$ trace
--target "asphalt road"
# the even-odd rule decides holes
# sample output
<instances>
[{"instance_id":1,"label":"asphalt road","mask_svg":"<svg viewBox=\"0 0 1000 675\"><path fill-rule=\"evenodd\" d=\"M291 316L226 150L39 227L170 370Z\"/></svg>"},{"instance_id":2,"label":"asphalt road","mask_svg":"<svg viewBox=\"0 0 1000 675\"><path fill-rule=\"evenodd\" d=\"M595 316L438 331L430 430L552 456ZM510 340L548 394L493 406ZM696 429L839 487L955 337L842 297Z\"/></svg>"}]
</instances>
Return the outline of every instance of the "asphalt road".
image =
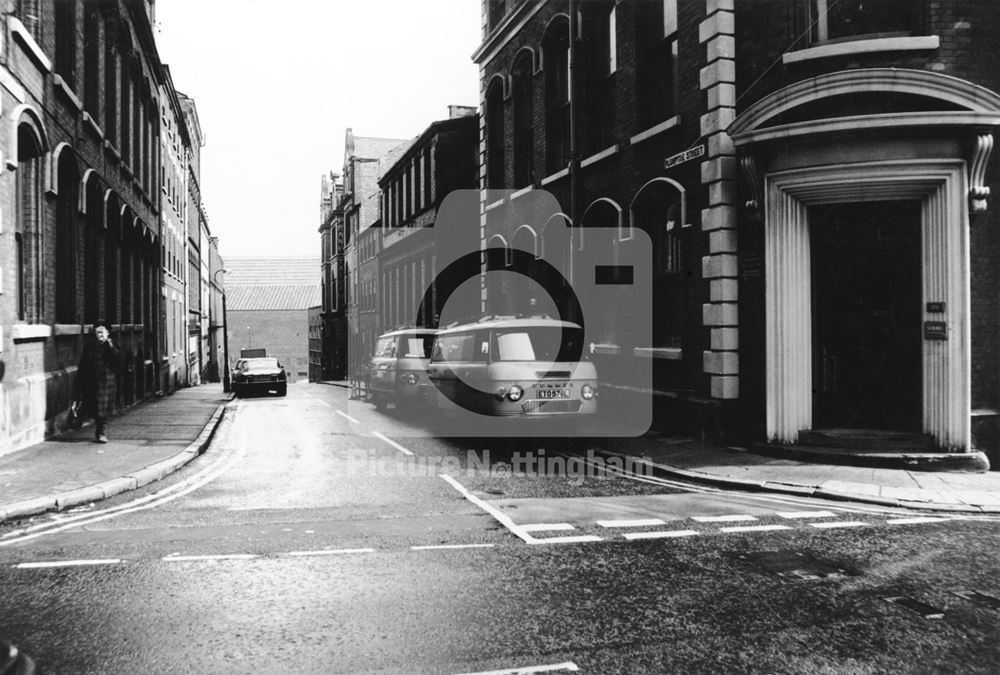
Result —
<instances>
[{"instance_id":1,"label":"asphalt road","mask_svg":"<svg viewBox=\"0 0 1000 675\"><path fill-rule=\"evenodd\" d=\"M236 401L206 454L164 482L86 508L6 526L0 532L0 635L32 654L48 673L366 673L582 672L597 673L732 672L995 672L1000 661L1000 568L995 551L996 520L936 517L844 503L736 493L673 482L618 477L587 463L587 444L517 439L436 438L426 434L426 420L347 401L346 390L299 383L284 398L260 397ZM885 598L905 598L924 603L911 608Z\"/></svg>"}]
</instances>

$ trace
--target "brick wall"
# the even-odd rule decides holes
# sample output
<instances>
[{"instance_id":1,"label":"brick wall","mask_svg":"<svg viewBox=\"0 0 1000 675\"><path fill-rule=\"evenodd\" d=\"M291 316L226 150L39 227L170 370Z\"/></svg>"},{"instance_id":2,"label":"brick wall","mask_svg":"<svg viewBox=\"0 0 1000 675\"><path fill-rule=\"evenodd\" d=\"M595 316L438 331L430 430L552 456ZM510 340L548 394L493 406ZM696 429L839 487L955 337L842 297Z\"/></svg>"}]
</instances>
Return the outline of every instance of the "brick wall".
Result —
<instances>
[{"instance_id":1,"label":"brick wall","mask_svg":"<svg viewBox=\"0 0 1000 675\"><path fill-rule=\"evenodd\" d=\"M267 349L268 356L277 357L284 367L290 382L307 376L297 374L308 372L309 333L309 314L307 309L266 311L262 310L229 310L228 315L230 351L231 360L238 358L241 349L247 347Z\"/></svg>"}]
</instances>

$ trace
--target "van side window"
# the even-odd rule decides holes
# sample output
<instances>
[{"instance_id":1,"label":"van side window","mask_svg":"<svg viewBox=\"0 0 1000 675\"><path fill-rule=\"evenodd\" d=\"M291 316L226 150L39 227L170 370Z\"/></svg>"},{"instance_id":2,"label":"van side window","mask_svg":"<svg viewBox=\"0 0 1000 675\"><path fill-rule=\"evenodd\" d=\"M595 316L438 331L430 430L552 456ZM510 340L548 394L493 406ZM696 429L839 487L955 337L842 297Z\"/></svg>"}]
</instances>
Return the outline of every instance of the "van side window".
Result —
<instances>
[{"instance_id":1,"label":"van side window","mask_svg":"<svg viewBox=\"0 0 1000 675\"><path fill-rule=\"evenodd\" d=\"M485 363L489 361L490 351L490 330L476 331L474 342L474 348L473 361L480 363Z\"/></svg>"}]
</instances>

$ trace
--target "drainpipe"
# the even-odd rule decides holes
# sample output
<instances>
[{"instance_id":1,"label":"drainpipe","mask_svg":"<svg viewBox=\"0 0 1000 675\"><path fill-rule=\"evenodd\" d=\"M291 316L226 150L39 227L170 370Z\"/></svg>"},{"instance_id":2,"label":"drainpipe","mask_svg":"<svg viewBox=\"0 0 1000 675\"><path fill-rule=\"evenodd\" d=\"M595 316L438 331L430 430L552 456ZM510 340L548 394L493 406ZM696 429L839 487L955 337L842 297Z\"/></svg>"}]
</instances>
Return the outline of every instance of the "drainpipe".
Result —
<instances>
[{"instance_id":1,"label":"drainpipe","mask_svg":"<svg viewBox=\"0 0 1000 675\"><path fill-rule=\"evenodd\" d=\"M569 0L570 25L569 48L569 114L570 134L569 145L570 165L569 169L570 191L570 217L572 221L570 232L570 249L568 263L569 280L571 287L574 282L574 263L576 255L576 230L579 226L578 217L578 187L579 179L578 136L577 105L580 92L577 75L579 55L578 43L580 31L579 18L580 0ZM580 320L581 316L573 319Z\"/></svg>"}]
</instances>

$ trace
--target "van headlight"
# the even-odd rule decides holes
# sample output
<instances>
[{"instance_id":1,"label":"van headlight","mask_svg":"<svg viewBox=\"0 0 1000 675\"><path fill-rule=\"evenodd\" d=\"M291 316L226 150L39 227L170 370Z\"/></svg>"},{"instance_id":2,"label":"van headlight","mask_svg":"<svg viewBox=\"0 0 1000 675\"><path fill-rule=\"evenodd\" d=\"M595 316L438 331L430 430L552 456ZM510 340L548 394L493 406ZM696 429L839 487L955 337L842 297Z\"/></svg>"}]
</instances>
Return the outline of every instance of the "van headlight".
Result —
<instances>
[{"instance_id":1,"label":"van headlight","mask_svg":"<svg viewBox=\"0 0 1000 675\"><path fill-rule=\"evenodd\" d=\"M402 380L405 384L411 385L415 385L418 381L418 377L413 373L410 373L403 375Z\"/></svg>"},{"instance_id":2,"label":"van headlight","mask_svg":"<svg viewBox=\"0 0 1000 675\"><path fill-rule=\"evenodd\" d=\"M523 390L520 386L516 385L512 385L507 392L507 396L510 401L515 402L521 399L523 395Z\"/></svg>"},{"instance_id":3,"label":"van headlight","mask_svg":"<svg viewBox=\"0 0 1000 675\"><path fill-rule=\"evenodd\" d=\"M581 395L584 400L590 400L594 398L596 394L596 387L590 384L584 384L581 390Z\"/></svg>"}]
</instances>

